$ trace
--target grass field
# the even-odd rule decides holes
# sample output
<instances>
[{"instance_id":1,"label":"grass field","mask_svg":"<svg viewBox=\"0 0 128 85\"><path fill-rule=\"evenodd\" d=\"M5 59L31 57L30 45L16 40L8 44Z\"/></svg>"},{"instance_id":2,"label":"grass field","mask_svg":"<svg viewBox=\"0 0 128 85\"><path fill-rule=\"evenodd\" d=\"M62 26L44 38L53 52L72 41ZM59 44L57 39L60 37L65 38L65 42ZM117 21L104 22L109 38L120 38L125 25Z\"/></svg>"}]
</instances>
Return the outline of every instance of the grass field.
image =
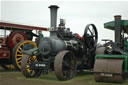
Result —
<instances>
[{"instance_id":1,"label":"grass field","mask_svg":"<svg viewBox=\"0 0 128 85\"><path fill-rule=\"evenodd\" d=\"M56 77L54 73L55 72L52 72L47 75L41 75L40 77L36 78L25 78L22 74L21 72L11 71L0 70L0 85L109 85L107 84L112 85L128 85L128 80L124 83L123 84L111 83L101 83L95 82L93 74L89 74L85 73L86 72L77 75L74 79L67 81L59 81Z\"/></svg>"}]
</instances>

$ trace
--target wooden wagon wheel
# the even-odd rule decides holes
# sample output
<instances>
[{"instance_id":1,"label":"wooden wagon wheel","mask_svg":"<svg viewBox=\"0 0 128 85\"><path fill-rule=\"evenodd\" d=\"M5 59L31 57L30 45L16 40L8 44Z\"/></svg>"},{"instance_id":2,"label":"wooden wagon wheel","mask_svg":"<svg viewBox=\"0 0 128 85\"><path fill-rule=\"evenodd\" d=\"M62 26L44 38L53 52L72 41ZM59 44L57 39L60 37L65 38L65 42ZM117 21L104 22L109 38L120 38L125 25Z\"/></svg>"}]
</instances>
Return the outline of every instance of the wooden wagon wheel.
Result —
<instances>
[{"instance_id":1,"label":"wooden wagon wheel","mask_svg":"<svg viewBox=\"0 0 128 85\"><path fill-rule=\"evenodd\" d=\"M15 64L16 69L20 70L21 68L21 60L24 54L20 51L23 49L28 50L33 48L37 48L37 46L35 42L29 40L25 40L20 42L13 48L12 59L14 66Z\"/></svg>"},{"instance_id":2,"label":"wooden wagon wheel","mask_svg":"<svg viewBox=\"0 0 128 85\"><path fill-rule=\"evenodd\" d=\"M8 39L8 45L10 48L14 48L15 45L19 42L23 40L27 40L27 35L22 31L12 31L9 36Z\"/></svg>"}]
</instances>

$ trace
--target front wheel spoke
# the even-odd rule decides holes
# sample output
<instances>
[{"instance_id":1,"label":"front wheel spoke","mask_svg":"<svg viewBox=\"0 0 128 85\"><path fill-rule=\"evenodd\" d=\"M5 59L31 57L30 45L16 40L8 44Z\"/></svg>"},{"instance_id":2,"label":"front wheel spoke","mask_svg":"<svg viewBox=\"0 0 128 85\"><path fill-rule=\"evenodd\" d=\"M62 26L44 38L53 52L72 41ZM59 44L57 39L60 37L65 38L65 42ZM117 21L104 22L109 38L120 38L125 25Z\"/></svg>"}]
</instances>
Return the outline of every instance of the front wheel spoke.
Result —
<instances>
[{"instance_id":1,"label":"front wheel spoke","mask_svg":"<svg viewBox=\"0 0 128 85\"><path fill-rule=\"evenodd\" d=\"M26 68L29 73L33 70L32 69L31 70L30 65L26 65Z\"/></svg>"},{"instance_id":2,"label":"front wheel spoke","mask_svg":"<svg viewBox=\"0 0 128 85\"><path fill-rule=\"evenodd\" d=\"M29 72L33 71L31 69L27 69L27 72L31 73Z\"/></svg>"},{"instance_id":3,"label":"front wheel spoke","mask_svg":"<svg viewBox=\"0 0 128 85\"><path fill-rule=\"evenodd\" d=\"M37 60L36 56L34 56L30 59L33 61L37 61Z\"/></svg>"}]
</instances>

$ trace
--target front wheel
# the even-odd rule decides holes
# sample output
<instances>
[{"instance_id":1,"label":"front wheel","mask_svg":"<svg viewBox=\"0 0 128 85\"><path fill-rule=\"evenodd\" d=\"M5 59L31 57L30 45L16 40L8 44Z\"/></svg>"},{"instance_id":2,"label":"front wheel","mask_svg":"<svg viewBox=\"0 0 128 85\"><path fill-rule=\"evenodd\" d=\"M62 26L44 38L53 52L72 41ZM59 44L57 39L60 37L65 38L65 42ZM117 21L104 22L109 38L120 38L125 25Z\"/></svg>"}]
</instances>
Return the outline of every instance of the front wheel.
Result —
<instances>
[{"instance_id":1,"label":"front wheel","mask_svg":"<svg viewBox=\"0 0 128 85\"><path fill-rule=\"evenodd\" d=\"M21 71L25 77L29 78L36 77L40 76L41 74L41 70L37 69L32 69L30 66L31 63L34 62L38 62L36 56L30 56L25 54L22 59L21 64Z\"/></svg>"}]
</instances>

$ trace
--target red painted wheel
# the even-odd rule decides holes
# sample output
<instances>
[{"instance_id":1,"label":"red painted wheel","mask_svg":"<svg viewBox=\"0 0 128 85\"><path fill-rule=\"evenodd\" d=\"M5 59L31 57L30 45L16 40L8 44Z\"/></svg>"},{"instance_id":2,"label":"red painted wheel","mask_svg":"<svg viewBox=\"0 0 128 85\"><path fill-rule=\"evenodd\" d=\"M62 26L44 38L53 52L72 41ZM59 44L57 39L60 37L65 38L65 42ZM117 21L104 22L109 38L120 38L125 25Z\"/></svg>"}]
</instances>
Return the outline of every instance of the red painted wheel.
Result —
<instances>
[{"instance_id":1,"label":"red painted wheel","mask_svg":"<svg viewBox=\"0 0 128 85\"><path fill-rule=\"evenodd\" d=\"M15 45L19 42L23 40L27 40L27 35L22 31L12 31L10 35L9 34L8 44L10 48L14 48Z\"/></svg>"}]
</instances>

